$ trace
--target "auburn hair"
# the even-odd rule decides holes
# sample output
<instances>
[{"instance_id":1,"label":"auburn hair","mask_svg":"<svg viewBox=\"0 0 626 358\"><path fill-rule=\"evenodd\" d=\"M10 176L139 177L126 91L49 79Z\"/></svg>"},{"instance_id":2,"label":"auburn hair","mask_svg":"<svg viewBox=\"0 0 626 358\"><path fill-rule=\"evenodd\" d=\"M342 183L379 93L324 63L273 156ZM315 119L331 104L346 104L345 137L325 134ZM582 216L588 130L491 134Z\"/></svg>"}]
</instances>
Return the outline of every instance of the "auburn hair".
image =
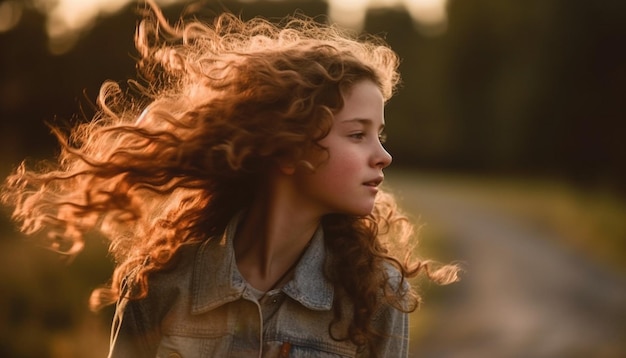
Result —
<instances>
[{"instance_id":1,"label":"auburn hair","mask_svg":"<svg viewBox=\"0 0 626 358\"><path fill-rule=\"evenodd\" d=\"M110 239L109 249L117 263L110 284L93 292L91 305L96 309L119 299L122 280L135 270L136 300L148 294L149 274L166 268L182 245L202 242L222 233L231 217L248 205L263 169L285 158L306 164L305 155L331 130L333 115L343 107L343 93L360 80L374 81L387 101L399 82L397 55L380 39L356 37L301 15L291 16L276 24L260 18L244 21L226 12L208 23L195 19L181 20L174 26L169 24L155 5L138 24L135 38L141 80L130 81L127 89L114 82L104 82L98 97L98 112L93 119L65 132L53 126L62 148L57 161L35 169L22 164L6 180L0 197L5 204L14 206L13 217L26 235L43 232L50 247L71 256L82 250L86 233L95 229ZM341 312L339 303L335 305L335 321L348 314L353 318L346 338L364 348L378 336L369 323L376 310L386 302L408 313L416 308L420 297L403 282L423 270L439 284L457 280L457 266L446 266L429 273L427 261L416 261L406 255L412 242L412 225L389 194L381 191L370 216L330 215L322 219L326 244L332 254L327 277L337 286L337 302L350 301L354 312ZM400 284L385 274L390 264L402 275Z\"/></svg>"}]
</instances>

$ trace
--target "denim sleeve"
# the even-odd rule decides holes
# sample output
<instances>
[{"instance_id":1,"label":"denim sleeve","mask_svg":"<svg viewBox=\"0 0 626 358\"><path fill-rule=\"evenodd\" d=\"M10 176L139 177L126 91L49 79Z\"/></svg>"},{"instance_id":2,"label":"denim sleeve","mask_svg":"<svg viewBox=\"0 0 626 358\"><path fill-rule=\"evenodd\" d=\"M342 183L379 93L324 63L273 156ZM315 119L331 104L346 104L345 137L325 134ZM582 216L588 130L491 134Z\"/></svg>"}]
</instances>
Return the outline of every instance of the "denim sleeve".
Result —
<instances>
[{"instance_id":1,"label":"denim sleeve","mask_svg":"<svg viewBox=\"0 0 626 358\"><path fill-rule=\"evenodd\" d=\"M391 306L385 305L375 317L373 323L373 328L378 332L382 333L382 337L376 343L373 351L369 352L369 357L388 357L392 358L399 357L408 357L408 346L409 342L408 337L409 330L408 325L408 314L401 311Z\"/></svg>"},{"instance_id":2,"label":"denim sleeve","mask_svg":"<svg viewBox=\"0 0 626 358\"><path fill-rule=\"evenodd\" d=\"M386 268L389 279L388 283L391 290L396 291L401 299L397 303L404 309L400 310L389 303L385 303L375 314L372 321L372 328L381 335L375 344L367 356L370 357L388 357L392 358L399 357L404 358L408 357L409 335L409 315L406 311L410 311L408 303L403 296L410 290L409 284L393 266L387 266Z\"/></svg>"},{"instance_id":3,"label":"denim sleeve","mask_svg":"<svg viewBox=\"0 0 626 358\"><path fill-rule=\"evenodd\" d=\"M126 296L127 290L123 288L121 297L118 301L112 325L111 332L110 348L108 358L118 358L135 357L140 358L155 357L157 348L160 340L159 325L149 314L151 310L146 307L144 300L129 300Z\"/></svg>"}]
</instances>

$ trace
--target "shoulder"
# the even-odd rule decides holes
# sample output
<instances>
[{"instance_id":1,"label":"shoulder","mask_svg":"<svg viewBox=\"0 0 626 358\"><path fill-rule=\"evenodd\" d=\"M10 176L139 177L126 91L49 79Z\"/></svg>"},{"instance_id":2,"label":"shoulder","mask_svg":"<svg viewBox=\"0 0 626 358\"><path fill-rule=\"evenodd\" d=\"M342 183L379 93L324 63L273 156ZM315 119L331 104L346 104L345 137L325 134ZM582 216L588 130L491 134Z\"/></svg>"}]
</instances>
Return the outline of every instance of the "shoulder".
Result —
<instances>
[{"instance_id":1,"label":"shoulder","mask_svg":"<svg viewBox=\"0 0 626 358\"><path fill-rule=\"evenodd\" d=\"M172 302L182 292L186 292L193 273L193 264L200 244L193 244L180 247L165 266L155 271L147 272L144 279L147 291L144 297L139 299L131 299L136 304L153 307L165 306ZM146 269L150 264L150 258L146 258L144 262L129 273L122 282L122 295L132 297L140 296L142 278L140 278L141 272Z\"/></svg>"},{"instance_id":2,"label":"shoulder","mask_svg":"<svg viewBox=\"0 0 626 358\"><path fill-rule=\"evenodd\" d=\"M398 268L390 262L385 261L383 264L385 279L385 283L381 293L384 302L383 307L387 306L387 307L391 306L405 312L409 312L413 311L416 304L416 299L414 296L411 284Z\"/></svg>"},{"instance_id":3,"label":"shoulder","mask_svg":"<svg viewBox=\"0 0 626 358\"><path fill-rule=\"evenodd\" d=\"M388 287L394 291L404 290L410 288L406 279L403 275L399 268L390 262L385 260L382 264L384 275L385 280Z\"/></svg>"},{"instance_id":4,"label":"shoulder","mask_svg":"<svg viewBox=\"0 0 626 358\"><path fill-rule=\"evenodd\" d=\"M180 247L165 267L157 271L149 273L147 281L148 282L149 296L160 295L169 291L177 291L184 290L189 283L193 273L195 259L199 248L202 244L193 244Z\"/></svg>"},{"instance_id":5,"label":"shoulder","mask_svg":"<svg viewBox=\"0 0 626 358\"><path fill-rule=\"evenodd\" d=\"M404 332L408 313L414 311L416 304L416 299L412 292L410 284L397 267L390 263L386 262L384 268L386 281L383 288L380 291L380 304L374 313L372 319L374 326L380 329L384 332L395 331Z\"/></svg>"},{"instance_id":6,"label":"shoulder","mask_svg":"<svg viewBox=\"0 0 626 358\"><path fill-rule=\"evenodd\" d=\"M155 356L160 336L162 322L176 301L182 299L189 279L185 279L189 274L198 245L185 245L178 250L164 269L147 273L144 279L140 279L143 270L147 269L150 264L149 258L133 269L122 281L122 290L113 319L110 352L109 357L142 357ZM141 291L147 289L145 296L140 295Z\"/></svg>"}]
</instances>

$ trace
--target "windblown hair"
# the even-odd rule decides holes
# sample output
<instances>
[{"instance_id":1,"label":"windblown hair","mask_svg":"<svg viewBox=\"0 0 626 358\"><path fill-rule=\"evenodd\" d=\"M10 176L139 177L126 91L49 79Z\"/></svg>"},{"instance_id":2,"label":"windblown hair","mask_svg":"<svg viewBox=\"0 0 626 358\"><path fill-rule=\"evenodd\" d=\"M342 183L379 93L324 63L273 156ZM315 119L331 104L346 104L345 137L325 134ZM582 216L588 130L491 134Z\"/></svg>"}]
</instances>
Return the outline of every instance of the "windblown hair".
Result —
<instances>
[{"instance_id":1,"label":"windblown hair","mask_svg":"<svg viewBox=\"0 0 626 358\"><path fill-rule=\"evenodd\" d=\"M155 6L138 25L135 42L140 55L138 63L141 81L130 81L132 92L112 82L104 82L98 97L98 111L95 118L72 129L68 134L57 128L51 128L63 147L57 162L40 169L29 169L23 164L6 180L1 196L3 203L15 206L13 216L25 234L45 233L49 247L71 256L82 250L86 233L95 229L110 239L110 251L117 263L109 286L93 292L91 305L96 309L119 299L121 282L132 271L136 271L137 299L147 295L149 274L166 268L182 245L198 243L221 234L232 217L249 204L266 169L283 159L312 166L303 159L309 151L323 149L318 142L329 133L334 115L343 107L343 94L359 81L370 80L377 84L386 100L391 97L399 80L397 55L378 38L360 39L300 15L288 18L278 25L258 18L245 22L230 14L219 15L211 24L195 20L183 20L171 27ZM429 273L428 263L396 255L411 245L412 225L398 210L392 196L381 191L370 216L329 215L322 220L327 245L337 266L326 274L338 288L338 300L349 300L354 308L347 338L364 348L378 336L368 324L376 311L386 301L406 312L416 309L419 296L403 282L423 270L439 284L456 281L457 267L451 266ZM401 273L400 285L387 275L389 264ZM336 322L345 314L335 309Z\"/></svg>"}]
</instances>

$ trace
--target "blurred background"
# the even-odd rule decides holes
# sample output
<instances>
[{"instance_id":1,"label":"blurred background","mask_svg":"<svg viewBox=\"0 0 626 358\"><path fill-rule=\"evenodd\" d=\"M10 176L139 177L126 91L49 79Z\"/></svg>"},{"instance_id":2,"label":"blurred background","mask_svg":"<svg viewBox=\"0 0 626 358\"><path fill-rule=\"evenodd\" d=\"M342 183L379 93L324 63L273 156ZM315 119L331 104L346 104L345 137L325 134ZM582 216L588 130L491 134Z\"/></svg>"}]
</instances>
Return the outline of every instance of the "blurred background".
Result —
<instances>
[{"instance_id":1,"label":"blurred background","mask_svg":"<svg viewBox=\"0 0 626 358\"><path fill-rule=\"evenodd\" d=\"M299 0L158 1L173 22L187 7L208 18L226 9L247 18L259 15L275 19L299 10L311 16L328 15L328 21L384 37L402 58L403 86L387 106L388 148L395 158L385 185L398 196L404 209L421 227L421 243L416 254L443 262L460 261L466 269L462 282L444 288L418 281L425 304L411 316L411 357L626 357L626 2L619 0L590 1L586 0ZM138 17L137 2L126 0L0 0L0 176L4 178L24 159L50 159L59 150L45 123L76 123L90 116L100 84L107 79L123 82L135 76L133 36ZM94 357L106 355L112 308L95 314L86 309L90 291L108 280L113 266L103 239L94 235L79 258L68 264L17 233L5 208L0 218L0 357Z\"/></svg>"}]
</instances>

